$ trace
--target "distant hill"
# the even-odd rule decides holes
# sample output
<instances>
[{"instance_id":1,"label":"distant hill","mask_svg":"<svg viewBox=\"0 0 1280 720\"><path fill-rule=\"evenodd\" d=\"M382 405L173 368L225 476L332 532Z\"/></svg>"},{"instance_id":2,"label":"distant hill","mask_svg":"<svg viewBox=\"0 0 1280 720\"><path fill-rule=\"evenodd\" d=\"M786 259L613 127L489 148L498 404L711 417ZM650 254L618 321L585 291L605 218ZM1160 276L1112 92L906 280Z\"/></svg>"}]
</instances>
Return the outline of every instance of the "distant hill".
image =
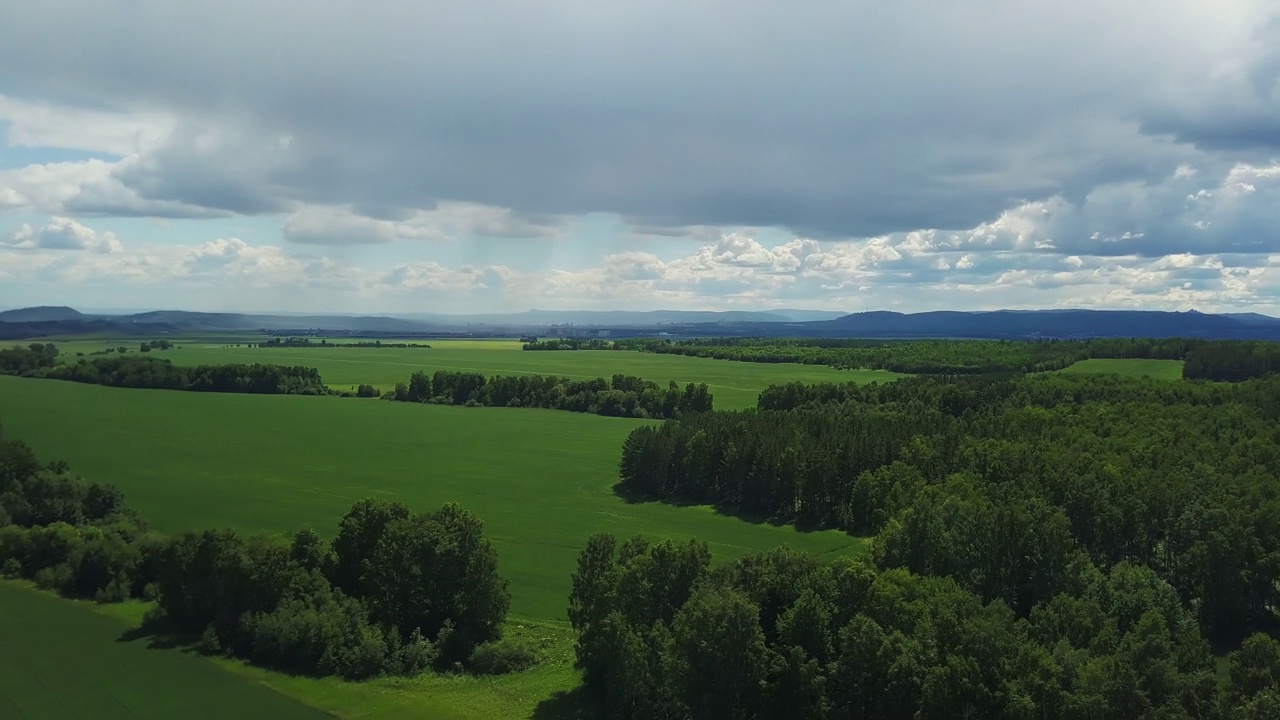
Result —
<instances>
[{"instance_id":1,"label":"distant hill","mask_svg":"<svg viewBox=\"0 0 1280 720\"><path fill-rule=\"evenodd\" d=\"M88 315L66 307L41 307L0 312L0 339L96 333L138 336L200 332L328 332L383 336L509 336L528 333L540 335L601 333L613 337L664 335L674 337L764 336L866 338L973 338L1006 339L1118 337L1178 337L1280 340L1280 319L1254 313L1216 315L1193 312L1066 310L964 312L944 311L908 314L878 310L832 317L833 312L794 310L710 312L688 311L531 311L516 314L436 315L425 313L406 316L287 315L156 311L124 315Z\"/></svg>"},{"instance_id":2,"label":"distant hill","mask_svg":"<svg viewBox=\"0 0 1280 720\"><path fill-rule=\"evenodd\" d=\"M909 314L882 311L853 314L834 320L804 323L797 333L808 336L887 338L934 337L1007 339L1113 337L1167 337L1280 339L1280 319L1254 314L1244 317L1187 312L1070 310L1017 311L1002 310L987 312L966 312L944 311Z\"/></svg>"},{"instance_id":3,"label":"distant hill","mask_svg":"<svg viewBox=\"0 0 1280 720\"><path fill-rule=\"evenodd\" d=\"M18 323L25 322L50 322L82 320L85 316L73 308L62 306L43 306L11 310L0 312L0 322Z\"/></svg>"}]
</instances>

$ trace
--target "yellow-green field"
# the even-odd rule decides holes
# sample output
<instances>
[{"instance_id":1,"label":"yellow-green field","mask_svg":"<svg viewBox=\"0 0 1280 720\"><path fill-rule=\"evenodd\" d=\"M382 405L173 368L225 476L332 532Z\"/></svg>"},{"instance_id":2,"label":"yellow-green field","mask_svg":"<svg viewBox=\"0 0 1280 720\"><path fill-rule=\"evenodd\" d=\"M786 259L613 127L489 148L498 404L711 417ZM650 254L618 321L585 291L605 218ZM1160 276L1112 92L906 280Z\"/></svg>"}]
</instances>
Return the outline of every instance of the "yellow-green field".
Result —
<instances>
[{"instance_id":1,"label":"yellow-green field","mask_svg":"<svg viewBox=\"0 0 1280 720\"><path fill-rule=\"evenodd\" d=\"M152 353L180 365L240 363L266 363L317 367L328 386L343 390L365 382L387 391L416 371L459 370L494 375L542 374L584 379L624 374L638 376L664 385L669 381L707 383L719 410L754 407L760 392L770 385L791 382L888 382L903 376L894 372L869 370L839 370L819 365L751 363L627 351L523 351L518 341L429 340L430 348L268 348L236 347L239 337L223 342L191 342L174 338L175 348ZM139 341L92 340L57 343L65 353L91 352L108 347L125 346L136 353Z\"/></svg>"}]
</instances>

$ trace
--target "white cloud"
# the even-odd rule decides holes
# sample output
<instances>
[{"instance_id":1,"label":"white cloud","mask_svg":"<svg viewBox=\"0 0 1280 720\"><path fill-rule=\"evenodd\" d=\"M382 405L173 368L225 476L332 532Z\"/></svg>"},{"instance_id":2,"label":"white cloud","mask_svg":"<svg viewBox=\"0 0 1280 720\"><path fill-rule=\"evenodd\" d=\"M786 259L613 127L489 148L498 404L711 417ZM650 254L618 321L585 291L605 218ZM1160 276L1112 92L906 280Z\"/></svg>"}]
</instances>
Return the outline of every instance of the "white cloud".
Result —
<instances>
[{"instance_id":1,"label":"white cloud","mask_svg":"<svg viewBox=\"0 0 1280 720\"><path fill-rule=\"evenodd\" d=\"M19 226L8 240L0 244L13 248L30 249L91 251L104 254L122 251L122 246L113 232L100 233L70 218L64 217L54 217L45 226L37 227L25 223Z\"/></svg>"},{"instance_id":2,"label":"white cloud","mask_svg":"<svg viewBox=\"0 0 1280 720\"><path fill-rule=\"evenodd\" d=\"M155 147L174 127L176 120L171 115L151 112L115 112L71 107L43 102L24 101L0 94L0 120L8 123L7 144L14 147L74 149L123 156L134 155Z\"/></svg>"}]
</instances>

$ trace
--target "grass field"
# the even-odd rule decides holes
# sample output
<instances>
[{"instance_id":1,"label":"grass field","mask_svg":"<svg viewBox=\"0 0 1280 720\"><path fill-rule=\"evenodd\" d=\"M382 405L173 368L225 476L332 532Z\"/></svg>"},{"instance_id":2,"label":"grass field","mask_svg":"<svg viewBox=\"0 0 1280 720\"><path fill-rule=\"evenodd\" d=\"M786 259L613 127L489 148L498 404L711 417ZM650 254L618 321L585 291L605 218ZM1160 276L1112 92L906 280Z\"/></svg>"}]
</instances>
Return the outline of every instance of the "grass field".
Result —
<instances>
[{"instance_id":1,"label":"grass field","mask_svg":"<svg viewBox=\"0 0 1280 720\"><path fill-rule=\"evenodd\" d=\"M241 363L265 363L315 366L329 386L343 390L365 382L389 391L397 382L406 382L413 371L464 370L492 375L547 374L586 379L611 376L616 373L636 375L665 385L669 381L707 383L719 410L754 407L759 393L769 385L790 382L887 382L903 376L889 371L841 370L815 365L750 363L625 351L523 351L515 341L430 341L430 349L404 348L266 348L228 347L221 344L173 340L180 348L154 353L179 365ZM135 352L139 341L93 340L57 343L64 352L91 352L105 347L126 346Z\"/></svg>"},{"instance_id":2,"label":"grass field","mask_svg":"<svg viewBox=\"0 0 1280 720\"><path fill-rule=\"evenodd\" d=\"M29 720L65 720L69 718L122 719L277 718L281 720L322 720L327 715L246 678L226 672L202 658L176 650L162 651L148 650L146 640L119 641L133 624L95 612L91 605L63 600L12 582L0 582L0 717Z\"/></svg>"},{"instance_id":3,"label":"grass field","mask_svg":"<svg viewBox=\"0 0 1280 720\"><path fill-rule=\"evenodd\" d=\"M1064 373L1085 374L1114 374L1129 377L1148 377L1164 380L1181 380L1183 362L1178 360L1124 359L1088 359L1074 364L1060 371Z\"/></svg>"},{"instance_id":4,"label":"grass field","mask_svg":"<svg viewBox=\"0 0 1280 720\"><path fill-rule=\"evenodd\" d=\"M591 533L606 530L624 538L639 533L654 538L703 538L719 560L785 543L816 553L859 552L863 541L837 532L800 533L791 527L748 522L719 514L709 507L677 507L656 503L629 504L612 493L622 440L640 421L547 410L451 407L323 397L262 396L119 389L65 382L0 377L0 421L11 436L27 441L43 459L61 459L91 479L115 483L155 528L168 532L228 526L244 532L288 532L308 523L328 537L353 501L370 495L400 500L420 511L454 500L482 517L499 553L500 572L511 581L514 616L562 620L577 554Z\"/></svg>"}]
</instances>

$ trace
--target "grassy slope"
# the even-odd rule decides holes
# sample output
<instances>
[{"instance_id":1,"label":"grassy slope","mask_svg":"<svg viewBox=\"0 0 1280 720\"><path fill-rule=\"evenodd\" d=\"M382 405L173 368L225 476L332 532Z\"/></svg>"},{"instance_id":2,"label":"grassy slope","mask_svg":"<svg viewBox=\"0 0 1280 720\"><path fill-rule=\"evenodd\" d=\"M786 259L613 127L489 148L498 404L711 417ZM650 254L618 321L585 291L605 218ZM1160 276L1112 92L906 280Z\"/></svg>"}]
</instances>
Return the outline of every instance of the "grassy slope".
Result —
<instances>
[{"instance_id":1,"label":"grassy slope","mask_svg":"<svg viewBox=\"0 0 1280 720\"><path fill-rule=\"evenodd\" d=\"M320 720L325 714L244 678L222 671L204 659L178 651L148 651L146 640L120 641L131 625L93 611L89 605L62 600L11 582L0 582L0 717L31 720L79 718L132 718L137 719L267 717L288 720Z\"/></svg>"},{"instance_id":2,"label":"grassy slope","mask_svg":"<svg viewBox=\"0 0 1280 720\"><path fill-rule=\"evenodd\" d=\"M718 409L753 408L761 390L772 384L796 381L808 382L889 381L903 376L885 371L844 371L816 365L752 363L624 351L522 351L518 342L490 341L431 341L431 349L315 348L249 348L173 341L183 347L155 353L180 365L262 362L317 367L329 386L346 389L360 383L371 383L386 391L416 371L455 370L477 371L488 375L549 374L579 378L608 377L616 373L635 375L663 384L669 381L708 383ZM58 344L65 351L89 352L122 343L136 351L137 342L82 341Z\"/></svg>"},{"instance_id":3,"label":"grassy slope","mask_svg":"<svg viewBox=\"0 0 1280 720\"><path fill-rule=\"evenodd\" d=\"M1148 377L1167 380L1181 380L1183 362L1178 360L1124 359L1089 359L1074 364L1060 371L1066 373L1089 374L1115 374L1128 377Z\"/></svg>"},{"instance_id":4,"label":"grassy slope","mask_svg":"<svg viewBox=\"0 0 1280 720\"><path fill-rule=\"evenodd\" d=\"M785 543L816 553L861 551L862 541L837 532L801 533L792 528L744 522L703 507L674 507L656 503L628 504L612 493L622 439L641 422L546 410L487 408L471 409L353 399L233 395L118 389L64 382L0 377L0 421L10 435L27 441L42 457L62 459L90 478L115 483L154 526L168 533L228 525L244 532L289 531L309 523L325 536L335 533L337 521L354 500L371 495L397 499L420 511L454 500L481 516L498 549L501 573L511 580L514 616L562 620L577 554L591 533L606 530L622 537L640 533L653 538L703 538L719 560Z\"/></svg>"}]
</instances>

